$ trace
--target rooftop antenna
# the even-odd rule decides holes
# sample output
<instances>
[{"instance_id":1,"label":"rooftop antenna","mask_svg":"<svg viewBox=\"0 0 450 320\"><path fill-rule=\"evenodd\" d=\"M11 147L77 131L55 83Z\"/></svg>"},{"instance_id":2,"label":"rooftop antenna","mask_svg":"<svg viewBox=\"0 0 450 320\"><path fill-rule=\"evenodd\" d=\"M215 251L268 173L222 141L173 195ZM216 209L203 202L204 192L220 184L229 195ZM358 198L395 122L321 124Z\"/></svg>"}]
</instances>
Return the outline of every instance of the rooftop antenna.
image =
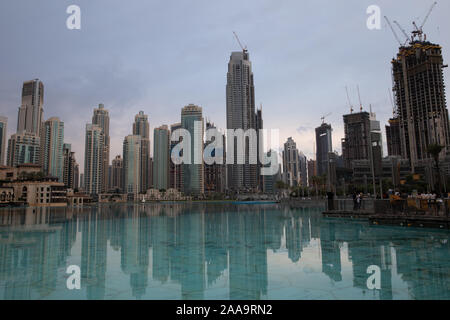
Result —
<instances>
[{"instance_id":1,"label":"rooftop antenna","mask_svg":"<svg viewBox=\"0 0 450 320\"><path fill-rule=\"evenodd\" d=\"M434 8L437 4L437 1L435 1L431 6L420 27L418 27L414 20L413 23L413 24L416 30L413 31L413 38L416 37L418 37L421 42L424 37L424 40L426 40L426 36L423 31L423 28L428 19L432 12Z\"/></svg>"},{"instance_id":2,"label":"rooftop antenna","mask_svg":"<svg viewBox=\"0 0 450 320\"><path fill-rule=\"evenodd\" d=\"M346 91L348 103L349 108L350 106L350 113L353 113L353 107L351 103L348 91L348 87L347 86L345 87Z\"/></svg>"},{"instance_id":3,"label":"rooftop antenna","mask_svg":"<svg viewBox=\"0 0 450 320\"><path fill-rule=\"evenodd\" d=\"M247 46L244 47L241 42L237 34L235 34L237 33L233 31L233 33L239 45L244 53L248 52L247 51Z\"/></svg>"},{"instance_id":4,"label":"rooftop antenna","mask_svg":"<svg viewBox=\"0 0 450 320\"><path fill-rule=\"evenodd\" d=\"M357 85L358 96L360 105L360 110L362 113L363 108L360 95L359 85Z\"/></svg>"}]
</instances>

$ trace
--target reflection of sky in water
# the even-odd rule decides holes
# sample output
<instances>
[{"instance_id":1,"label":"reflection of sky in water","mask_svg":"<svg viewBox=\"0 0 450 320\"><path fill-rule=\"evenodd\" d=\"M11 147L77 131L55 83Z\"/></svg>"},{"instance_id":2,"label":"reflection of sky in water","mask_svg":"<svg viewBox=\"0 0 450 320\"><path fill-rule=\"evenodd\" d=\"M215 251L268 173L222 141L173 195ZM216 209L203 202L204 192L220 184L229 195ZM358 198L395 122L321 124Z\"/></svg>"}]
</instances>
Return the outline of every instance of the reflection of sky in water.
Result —
<instances>
[{"instance_id":1,"label":"reflection of sky in water","mask_svg":"<svg viewBox=\"0 0 450 320\"><path fill-rule=\"evenodd\" d=\"M137 205L120 205L79 208L5 209L0 210L0 299L295 299L450 299L450 255L449 232L438 230L372 226L367 223L322 218L320 209L292 209L270 205L187 204L143 204ZM73 264L80 266L82 275L81 290L66 290L66 267ZM371 264L381 267L381 290L368 290L366 286L368 275L366 271Z\"/></svg>"}]
</instances>

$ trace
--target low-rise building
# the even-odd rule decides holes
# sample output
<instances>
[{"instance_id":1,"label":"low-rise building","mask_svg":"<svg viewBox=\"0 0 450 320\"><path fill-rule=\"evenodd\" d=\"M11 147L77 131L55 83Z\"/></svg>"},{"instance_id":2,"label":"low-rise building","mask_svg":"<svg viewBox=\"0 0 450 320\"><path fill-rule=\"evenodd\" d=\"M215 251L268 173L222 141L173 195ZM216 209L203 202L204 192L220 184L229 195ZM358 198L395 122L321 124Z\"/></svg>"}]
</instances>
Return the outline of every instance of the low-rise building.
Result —
<instances>
[{"instance_id":1,"label":"low-rise building","mask_svg":"<svg viewBox=\"0 0 450 320\"><path fill-rule=\"evenodd\" d=\"M63 182L58 182L57 177L50 177L39 180L41 181L17 181L7 182L3 184L3 187L9 187L14 189L14 201L26 203L30 206L67 206L67 202L66 189Z\"/></svg>"}]
</instances>

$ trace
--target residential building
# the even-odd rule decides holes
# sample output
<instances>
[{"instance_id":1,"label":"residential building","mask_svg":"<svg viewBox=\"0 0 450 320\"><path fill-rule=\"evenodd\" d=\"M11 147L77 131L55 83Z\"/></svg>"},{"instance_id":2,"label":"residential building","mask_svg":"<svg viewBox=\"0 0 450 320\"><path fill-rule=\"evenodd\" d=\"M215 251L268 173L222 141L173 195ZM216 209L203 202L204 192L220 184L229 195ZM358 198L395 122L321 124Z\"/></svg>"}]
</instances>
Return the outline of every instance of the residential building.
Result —
<instances>
[{"instance_id":1,"label":"residential building","mask_svg":"<svg viewBox=\"0 0 450 320\"><path fill-rule=\"evenodd\" d=\"M160 190L164 189L166 191L169 187L169 164L170 158L169 154L170 142L170 132L167 125L163 125L159 127L154 129L153 169L152 173L153 179L153 188Z\"/></svg>"},{"instance_id":2,"label":"residential building","mask_svg":"<svg viewBox=\"0 0 450 320\"><path fill-rule=\"evenodd\" d=\"M232 52L230 58L228 65L226 92L226 103L227 129L243 129L244 132L250 129L256 130L255 99L254 77L248 51L245 49L241 52ZM257 134L245 143L243 143L239 152L236 138L227 137L227 144L230 148L234 145L234 155L232 164L227 164L228 178L228 189L234 191L252 191L258 187L257 143ZM238 152L244 155L244 164L238 164L237 157ZM256 155L256 163L250 163L251 155Z\"/></svg>"},{"instance_id":3,"label":"residential building","mask_svg":"<svg viewBox=\"0 0 450 320\"><path fill-rule=\"evenodd\" d=\"M204 193L204 174L203 151L203 145L204 125L202 113L202 108L192 104L184 107L181 112L181 126L190 133L191 139L190 154L191 163L189 164L183 163L183 192L187 195L200 195Z\"/></svg>"}]
</instances>

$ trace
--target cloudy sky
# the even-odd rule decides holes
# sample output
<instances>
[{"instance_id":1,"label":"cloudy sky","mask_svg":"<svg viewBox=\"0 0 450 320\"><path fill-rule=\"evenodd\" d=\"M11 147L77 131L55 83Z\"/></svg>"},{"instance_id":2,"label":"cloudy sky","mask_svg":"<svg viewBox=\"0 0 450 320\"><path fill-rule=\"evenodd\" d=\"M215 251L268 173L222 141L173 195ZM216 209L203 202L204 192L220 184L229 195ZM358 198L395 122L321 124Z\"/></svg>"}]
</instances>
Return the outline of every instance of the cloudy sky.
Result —
<instances>
[{"instance_id":1,"label":"cloudy sky","mask_svg":"<svg viewBox=\"0 0 450 320\"><path fill-rule=\"evenodd\" d=\"M91 121L92 109L101 102L111 111L111 157L121 153L123 137L131 132L134 116L140 109L148 113L151 128L180 121L180 109L191 102L203 107L204 115L221 127L225 127L225 92L227 65L231 52L240 49L231 31L236 31L249 50L254 72L257 104L262 104L265 128L279 128L282 141L292 135L300 149L309 157L314 157L314 127L320 125L322 115L333 112L326 120L333 125L333 149L341 151L340 140L343 136L342 115L349 110L344 86L349 87L352 104L359 105L355 86L359 85L363 104L372 106L383 126L392 114L388 91L392 87L390 61L397 51L398 44L383 18L380 30L369 30L366 26L368 5L378 5L383 15L399 21L408 32L412 30L412 20L422 21L432 3L428 0L229 0L225 1L213 0L1 0L0 5L0 114L9 117L9 135L15 132L22 82L39 77L45 84L44 117L59 116L65 123L65 140L73 145L79 164L83 167L85 124ZM444 63L450 62L450 19L450 1L440 0L425 28L429 40L443 45ZM67 7L73 3L81 8L81 30L66 29ZM445 77L448 85L449 72L446 68Z\"/></svg>"}]
</instances>

